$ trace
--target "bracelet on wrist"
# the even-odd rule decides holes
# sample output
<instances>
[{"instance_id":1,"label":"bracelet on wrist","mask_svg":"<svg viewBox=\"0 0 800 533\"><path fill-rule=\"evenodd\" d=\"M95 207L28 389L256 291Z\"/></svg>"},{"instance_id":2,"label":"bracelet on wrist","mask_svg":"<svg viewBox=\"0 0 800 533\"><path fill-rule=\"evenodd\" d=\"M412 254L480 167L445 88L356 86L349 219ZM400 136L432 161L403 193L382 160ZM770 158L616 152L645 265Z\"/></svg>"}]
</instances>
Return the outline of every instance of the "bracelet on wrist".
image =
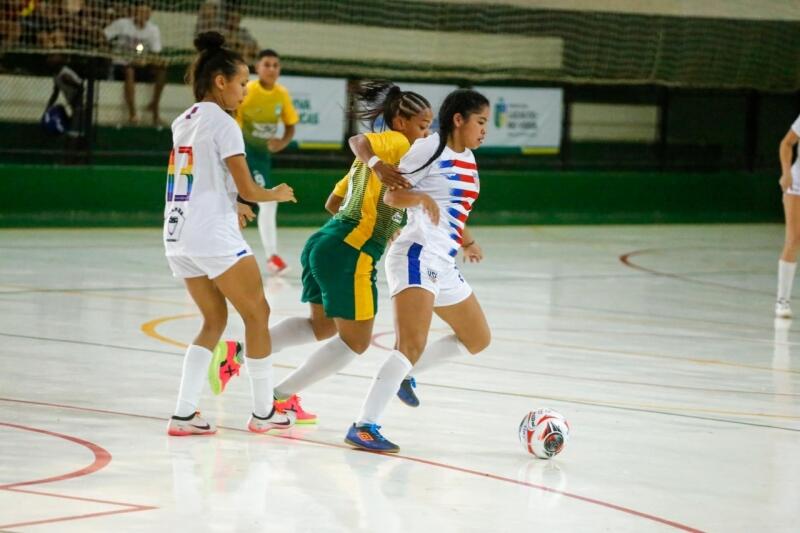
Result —
<instances>
[{"instance_id":1,"label":"bracelet on wrist","mask_svg":"<svg viewBox=\"0 0 800 533\"><path fill-rule=\"evenodd\" d=\"M475 244L476 242L477 241L473 240L472 241L466 244L463 244L462 247L463 248L465 249Z\"/></svg>"},{"instance_id":2,"label":"bracelet on wrist","mask_svg":"<svg viewBox=\"0 0 800 533\"><path fill-rule=\"evenodd\" d=\"M252 209L254 209L254 210L258 208L258 206L257 202L251 202L244 199L239 195L237 195L237 202L240 203L247 205Z\"/></svg>"},{"instance_id":3,"label":"bracelet on wrist","mask_svg":"<svg viewBox=\"0 0 800 533\"><path fill-rule=\"evenodd\" d=\"M381 161L381 160L377 155L373 155L368 161L367 164L368 168L372 169L377 163Z\"/></svg>"}]
</instances>

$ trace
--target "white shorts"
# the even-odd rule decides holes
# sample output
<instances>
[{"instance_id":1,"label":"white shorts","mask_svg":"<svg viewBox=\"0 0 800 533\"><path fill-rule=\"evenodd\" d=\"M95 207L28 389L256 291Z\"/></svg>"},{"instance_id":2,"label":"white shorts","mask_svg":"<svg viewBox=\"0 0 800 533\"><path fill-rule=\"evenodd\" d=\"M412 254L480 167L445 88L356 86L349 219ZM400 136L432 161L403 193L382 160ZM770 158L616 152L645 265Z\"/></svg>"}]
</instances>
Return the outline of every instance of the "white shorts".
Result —
<instances>
[{"instance_id":1,"label":"white shorts","mask_svg":"<svg viewBox=\"0 0 800 533\"><path fill-rule=\"evenodd\" d=\"M251 248L247 247L240 252L234 255L209 257L182 256L167 256L167 260L174 276L180 278L208 277L209 279L213 279L221 275L244 257L253 255Z\"/></svg>"},{"instance_id":2,"label":"white shorts","mask_svg":"<svg viewBox=\"0 0 800 533\"><path fill-rule=\"evenodd\" d=\"M422 246L415 244L408 249L408 254L386 254L385 269L390 292L392 297L409 287L420 287L434 294L434 307L440 307L454 305L466 300L473 292L470 286L464 279L454 262L446 260L433 256L422 251Z\"/></svg>"},{"instance_id":3,"label":"white shorts","mask_svg":"<svg viewBox=\"0 0 800 533\"><path fill-rule=\"evenodd\" d=\"M793 174L792 186L786 190L785 194L796 195L800 195L800 176L796 177Z\"/></svg>"}]
</instances>

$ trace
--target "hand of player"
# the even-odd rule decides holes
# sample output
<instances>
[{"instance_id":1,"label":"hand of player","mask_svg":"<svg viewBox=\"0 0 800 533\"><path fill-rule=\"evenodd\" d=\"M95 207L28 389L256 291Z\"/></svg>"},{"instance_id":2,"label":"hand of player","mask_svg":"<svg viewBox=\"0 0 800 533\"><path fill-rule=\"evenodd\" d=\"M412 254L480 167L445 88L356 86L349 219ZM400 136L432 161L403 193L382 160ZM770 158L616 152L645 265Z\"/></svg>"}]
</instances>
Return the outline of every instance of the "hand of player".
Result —
<instances>
[{"instance_id":1,"label":"hand of player","mask_svg":"<svg viewBox=\"0 0 800 533\"><path fill-rule=\"evenodd\" d=\"M272 138L267 141L267 147L270 153L274 153L282 151L286 147L280 139Z\"/></svg>"},{"instance_id":2,"label":"hand of player","mask_svg":"<svg viewBox=\"0 0 800 533\"><path fill-rule=\"evenodd\" d=\"M247 225L247 223L252 221L257 217L249 205L237 202L237 208L240 228L244 229Z\"/></svg>"},{"instance_id":3,"label":"hand of player","mask_svg":"<svg viewBox=\"0 0 800 533\"><path fill-rule=\"evenodd\" d=\"M294 195L293 190L290 186L283 182L270 190L276 195L275 201L279 202L283 202L290 201L296 203L297 201Z\"/></svg>"},{"instance_id":4,"label":"hand of player","mask_svg":"<svg viewBox=\"0 0 800 533\"><path fill-rule=\"evenodd\" d=\"M403 175L399 172L397 168L382 161L378 161L373 167L373 170L378 178L384 185L391 190L401 188L410 188L410 184Z\"/></svg>"},{"instance_id":5,"label":"hand of player","mask_svg":"<svg viewBox=\"0 0 800 533\"><path fill-rule=\"evenodd\" d=\"M435 201L427 194L422 194L421 197L420 205L425 213L428 215L434 225L439 225L440 212L439 208Z\"/></svg>"},{"instance_id":6,"label":"hand of player","mask_svg":"<svg viewBox=\"0 0 800 533\"><path fill-rule=\"evenodd\" d=\"M779 182L781 188L784 193L786 193L788 189L792 188L793 180L791 174L785 174L780 177Z\"/></svg>"},{"instance_id":7,"label":"hand of player","mask_svg":"<svg viewBox=\"0 0 800 533\"><path fill-rule=\"evenodd\" d=\"M481 247L477 243L473 241L469 246L462 248L463 254L463 261L465 262L469 261L471 263L475 262L476 263L482 261L483 257L483 253Z\"/></svg>"}]
</instances>

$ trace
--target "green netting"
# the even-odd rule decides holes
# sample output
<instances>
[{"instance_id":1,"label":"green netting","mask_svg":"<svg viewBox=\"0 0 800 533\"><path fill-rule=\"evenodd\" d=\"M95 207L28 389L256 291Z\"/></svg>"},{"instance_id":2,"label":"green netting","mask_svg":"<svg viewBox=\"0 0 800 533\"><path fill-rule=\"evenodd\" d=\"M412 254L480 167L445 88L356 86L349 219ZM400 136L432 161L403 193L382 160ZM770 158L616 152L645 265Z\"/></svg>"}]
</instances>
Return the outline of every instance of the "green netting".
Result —
<instances>
[{"instance_id":1,"label":"green netting","mask_svg":"<svg viewBox=\"0 0 800 533\"><path fill-rule=\"evenodd\" d=\"M680 86L790 91L800 89L800 34L797 22L656 16L527 8L504 5L422 1L355 0L187 1L152 0L152 22L160 28L163 47L157 58L172 64L187 63L192 56L192 38L199 29L219 29L236 47L251 57L259 48L272 47L283 55L286 68L294 73L462 81L512 80L593 83L659 84ZM136 51L136 44L109 44L101 31L117 18L131 15L132 3L83 0L5 2L0 23L0 51L39 54L58 51L107 57L148 58L147 45Z\"/></svg>"}]
</instances>

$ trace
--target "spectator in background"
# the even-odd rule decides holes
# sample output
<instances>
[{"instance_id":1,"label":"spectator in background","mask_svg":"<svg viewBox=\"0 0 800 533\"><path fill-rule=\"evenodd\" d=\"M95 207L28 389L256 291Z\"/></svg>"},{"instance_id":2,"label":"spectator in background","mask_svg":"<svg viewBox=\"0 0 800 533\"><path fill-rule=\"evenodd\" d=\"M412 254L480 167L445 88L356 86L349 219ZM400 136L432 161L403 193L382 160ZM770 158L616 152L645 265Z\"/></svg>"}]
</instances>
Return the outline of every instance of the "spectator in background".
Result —
<instances>
[{"instance_id":1,"label":"spectator in background","mask_svg":"<svg viewBox=\"0 0 800 533\"><path fill-rule=\"evenodd\" d=\"M22 27L20 23L20 18L28 4L26 0L2 0L0 3L0 47L11 47L17 44L22 34Z\"/></svg>"},{"instance_id":2,"label":"spectator in background","mask_svg":"<svg viewBox=\"0 0 800 533\"><path fill-rule=\"evenodd\" d=\"M217 31L222 32L219 2L214 0L208 0L199 8L195 29L195 36L210 31Z\"/></svg>"},{"instance_id":3,"label":"spectator in background","mask_svg":"<svg viewBox=\"0 0 800 533\"><path fill-rule=\"evenodd\" d=\"M66 37L63 31L59 26L61 15L61 2L54 0L38 1L24 10L28 13L21 17L20 21L22 33L20 42L24 45L35 45L44 49L61 49L66 48Z\"/></svg>"},{"instance_id":4,"label":"spectator in background","mask_svg":"<svg viewBox=\"0 0 800 533\"><path fill-rule=\"evenodd\" d=\"M259 51L258 44L256 40L246 28L240 26L241 20L241 14L237 11L228 11L225 20L225 24L222 32L225 38L228 47L240 54L248 65L252 65L255 61Z\"/></svg>"},{"instance_id":5,"label":"spectator in background","mask_svg":"<svg viewBox=\"0 0 800 533\"><path fill-rule=\"evenodd\" d=\"M61 16L58 25L65 35L67 46L71 49L96 50L104 45L104 40L101 21L102 13L101 7L96 2L89 5L83 0L64 0Z\"/></svg>"},{"instance_id":6,"label":"spectator in background","mask_svg":"<svg viewBox=\"0 0 800 533\"><path fill-rule=\"evenodd\" d=\"M135 81L154 81L153 97L147 109L152 112L153 124L158 126L163 125L159 112L160 99L166 79L166 66L163 60L157 56L162 50L160 30L154 23L150 22L151 8L147 3L135 5L132 17L117 18L103 30L106 38L112 45L115 53L114 64L114 79L125 81L125 99L131 124L138 124L139 120L135 102Z\"/></svg>"},{"instance_id":7,"label":"spectator in background","mask_svg":"<svg viewBox=\"0 0 800 533\"><path fill-rule=\"evenodd\" d=\"M83 79L71 68L66 63L66 58L59 55L54 55L49 58L49 63L53 66L55 73L53 80L53 89L45 110L50 110L57 102L59 95L63 93L70 114L66 130L66 134L70 137L79 137L82 133L82 125L84 109L83 105L84 85Z\"/></svg>"}]
</instances>

